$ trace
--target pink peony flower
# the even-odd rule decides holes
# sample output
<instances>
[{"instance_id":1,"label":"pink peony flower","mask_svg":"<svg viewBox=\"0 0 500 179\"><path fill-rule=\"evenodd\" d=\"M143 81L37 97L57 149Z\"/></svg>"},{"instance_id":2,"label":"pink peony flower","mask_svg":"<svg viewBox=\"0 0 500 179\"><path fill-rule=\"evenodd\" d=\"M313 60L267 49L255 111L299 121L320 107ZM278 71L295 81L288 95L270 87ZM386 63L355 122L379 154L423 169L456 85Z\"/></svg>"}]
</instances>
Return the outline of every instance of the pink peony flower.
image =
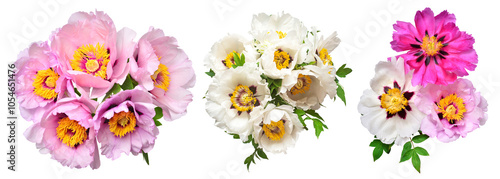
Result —
<instances>
[{"instance_id":1,"label":"pink peony flower","mask_svg":"<svg viewBox=\"0 0 500 179\"><path fill-rule=\"evenodd\" d=\"M98 108L95 117L96 130L98 130L97 138L101 145L102 154L113 160L119 158L122 153L137 155L143 151L147 153L153 148L156 137L159 133L158 128L157 128L153 119L155 113L152 96L147 92L139 88L123 91L105 100Z\"/></svg>"},{"instance_id":2,"label":"pink peony flower","mask_svg":"<svg viewBox=\"0 0 500 179\"><path fill-rule=\"evenodd\" d=\"M45 113L41 121L32 125L25 133L26 138L30 141L35 143L42 153L50 153L54 159L60 162L63 166L67 166L71 168L84 168L90 165L94 169L99 168L100 164L99 154L95 137L95 132L91 115L95 110L98 102L83 97L81 98L65 98L60 100L50 109Z\"/></svg>"},{"instance_id":3,"label":"pink peony flower","mask_svg":"<svg viewBox=\"0 0 500 179\"><path fill-rule=\"evenodd\" d=\"M432 137L436 137L443 142L449 142L454 141L460 137L466 137L466 135L485 123L487 119L487 107L488 105L486 99L481 96L480 93L475 91L472 82L466 79L458 79L452 84L444 86L436 85L431 84L421 89L416 102L419 109L427 115L422 121L421 128L422 132Z\"/></svg>"},{"instance_id":4,"label":"pink peony flower","mask_svg":"<svg viewBox=\"0 0 500 179\"><path fill-rule=\"evenodd\" d=\"M470 71L474 71L478 61L478 57L473 47L475 41L473 37L465 32L460 30L455 24L455 16L445 11L435 16L431 9L427 8L425 10L417 12L415 18L415 26L408 22L398 21L394 26L393 40L390 45L396 52L407 51L406 53L398 56L405 59L405 70L407 73L410 69L414 69L414 75L412 81L412 85L427 85L428 83L442 85L452 84L457 78L457 76L463 76L468 75L466 69Z\"/></svg>"},{"instance_id":5,"label":"pink peony flower","mask_svg":"<svg viewBox=\"0 0 500 179\"><path fill-rule=\"evenodd\" d=\"M29 121L39 122L44 112L52 106L53 106L56 100L60 99L65 95L66 87L73 88L71 83L61 71L55 55L51 52L47 42L41 42L37 43L34 43L28 48L20 53L18 59L15 64L18 70L16 74L16 95L20 105L21 116Z\"/></svg>"},{"instance_id":6,"label":"pink peony flower","mask_svg":"<svg viewBox=\"0 0 500 179\"><path fill-rule=\"evenodd\" d=\"M64 72L75 82L76 86L82 94L90 95L91 98L96 98L103 95L116 83L122 84L128 72L129 68L127 64L128 59L132 57L136 44L132 41L135 36L135 32L127 28L122 29L117 33L113 22L109 16L100 11L90 13L78 12L73 14L70 18L67 24L53 34L51 47L58 57ZM92 87L92 94L89 94Z\"/></svg>"},{"instance_id":7,"label":"pink peony flower","mask_svg":"<svg viewBox=\"0 0 500 179\"><path fill-rule=\"evenodd\" d=\"M188 89L194 86L195 81L195 77L191 62L183 50L178 48L177 41L174 37L165 36L162 30L151 28L148 33L142 36L138 43L138 48L135 54L136 58L130 61L130 74L138 83L152 93L154 97L154 103L163 109L164 119L168 121L174 120L180 117L186 113L187 107L192 100L192 94Z\"/></svg>"}]
</instances>

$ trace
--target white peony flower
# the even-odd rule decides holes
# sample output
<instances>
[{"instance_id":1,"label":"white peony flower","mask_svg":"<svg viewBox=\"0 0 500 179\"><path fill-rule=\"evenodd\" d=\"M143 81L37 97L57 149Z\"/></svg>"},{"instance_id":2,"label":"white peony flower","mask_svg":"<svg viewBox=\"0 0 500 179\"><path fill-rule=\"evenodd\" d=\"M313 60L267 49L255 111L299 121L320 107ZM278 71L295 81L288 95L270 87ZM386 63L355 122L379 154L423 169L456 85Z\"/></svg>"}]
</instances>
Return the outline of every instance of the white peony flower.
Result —
<instances>
[{"instance_id":1,"label":"white peony flower","mask_svg":"<svg viewBox=\"0 0 500 179\"><path fill-rule=\"evenodd\" d=\"M282 39L288 39L293 38L295 43L302 43L307 33L307 29L300 20L296 18L291 16L290 14L280 13L276 15L270 15L263 13L258 14L254 16L252 20L252 29L250 33L254 36L257 41L264 43L267 41L272 41ZM267 33L271 36L266 36Z\"/></svg>"},{"instance_id":2,"label":"white peony flower","mask_svg":"<svg viewBox=\"0 0 500 179\"><path fill-rule=\"evenodd\" d=\"M247 63L243 66L238 67L234 69L231 68L221 73L216 74L212 83L209 87L207 94L206 110L209 115L216 120L216 125L230 133L238 134L244 140L246 140L252 129L252 123L250 120L250 113L254 110L261 108L270 100L270 93L266 82L260 77L261 73L255 64Z\"/></svg>"},{"instance_id":3,"label":"white peony flower","mask_svg":"<svg viewBox=\"0 0 500 179\"><path fill-rule=\"evenodd\" d=\"M401 58L397 59L393 57L390 62L379 62L375 69L376 74L370 83L371 89L365 90L358 106L358 111L362 114L361 119L362 125L368 129L370 133L374 135L384 143L389 144L395 142L396 145L401 145L408 141L411 136L419 130L424 114L418 110L414 103L415 96L420 88L412 86L411 82L413 70L405 74L404 63L404 59Z\"/></svg>"},{"instance_id":4,"label":"white peony flower","mask_svg":"<svg viewBox=\"0 0 500 179\"><path fill-rule=\"evenodd\" d=\"M258 59L260 66L263 70L263 73L267 76L274 79L282 79L286 76L290 75L296 64L297 64L305 59L305 53L304 46L300 44L291 42L290 40L285 40L267 48L263 53L260 59Z\"/></svg>"},{"instance_id":5,"label":"white peony flower","mask_svg":"<svg viewBox=\"0 0 500 179\"><path fill-rule=\"evenodd\" d=\"M268 104L265 109L261 108L252 112L252 121L254 122L253 129L253 135L256 143L265 150L269 152L275 153L279 153L286 152L287 148L293 147L298 139L298 133L303 130L303 126L300 122L297 115L293 111L293 107L288 105L282 105L277 107L273 104Z\"/></svg>"},{"instance_id":6,"label":"white peony flower","mask_svg":"<svg viewBox=\"0 0 500 179\"><path fill-rule=\"evenodd\" d=\"M251 41L247 39L242 36L235 34L229 34L217 42L213 45L210 52L205 59L205 66L211 69L216 73L224 71L230 68L234 62L233 52L239 55L244 54L245 56L246 62L255 62L258 54Z\"/></svg>"},{"instance_id":7,"label":"white peony flower","mask_svg":"<svg viewBox=\"0 0 500 179\"><path fill-rule=\"evenodd\" d=\"M292 105L300 108L306 110L310 109L317 110L327 94L332 98L336 95L336 90L337 86L335 82L335 78L329 75L329 72L333 72L335 75L335 70L333 67L325 68L321 68L317 66L311 65L306 65L303 70L293 70L291 75L287 76L283 79L282 84L280 91L280 96L285 100Z\"/></svg>"},{"instance_id":8,"label":"white peony flower","mask_svg":"<svg viewBox=\"0 0 500 179\"><path fill-rule=\"evenodd\" d=\"M336 47L340 44L341 40L337 37L337 32L334 32L329 36L325 39L324 39L323 35L317 35L318 31L317 29L313 27L310 35L308 36L310 40L313 44L313 48L309 51L309 55L312 56L313 60L316 61L318 66L333 66L333 63L332 58L330 55Z\"/></svg>"}]
</instances>

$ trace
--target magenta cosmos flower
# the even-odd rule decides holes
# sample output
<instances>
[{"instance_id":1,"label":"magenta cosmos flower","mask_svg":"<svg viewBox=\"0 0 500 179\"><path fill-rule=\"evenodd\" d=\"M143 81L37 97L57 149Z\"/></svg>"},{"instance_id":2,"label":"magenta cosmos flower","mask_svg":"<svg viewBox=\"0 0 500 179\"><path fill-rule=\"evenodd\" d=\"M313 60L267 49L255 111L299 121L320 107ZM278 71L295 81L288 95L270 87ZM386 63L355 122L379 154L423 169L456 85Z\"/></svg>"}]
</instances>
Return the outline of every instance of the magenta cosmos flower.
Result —
<instances>
[{"instance_id":1,"label":"magenta cosmos flower","mask_svg":"<svg viewBox=\"0 0 500 179\"><path fill-rule=\"evenodd\" d=\"M415 69L412 81L413 85L425 85L429 83L434 84L446 85L454 82L458 76L463 76L468 75L466 69L470 71L474 71L478 60L476 52L472 47L475 41L473 37L465 32L460 30L455 24L455 16L445 11L435 16L431 9L427 8L425 10L417 12L415 18L415 26L408 22L398 21L394 26L393 40L390 45L396 52L407 51L407 53L397 56L404 58L406 62L405 67L407 73L411 69Z\"/></svg>"},{"instance_id":2,"label":"magenta cosmos flower","mask_svg":"<svg viewBox=\"0 0 500 179\"><path fill-rule=\"evenodd\" d=\"M99 10L94 13L88 13L80 12L74 13L66 24L53 35L53 40L51 44L51 48L57 55L64 71L75 83L80 92L90 95L91 98L96 98L101 96L107 92L116 82L122 84L128 72L127 60L132 57L136 44L132 41L135 36L135 32L129 29L125 28L121 30L117 33L113 22L109 16ZM92 94L89 94L90 88L93 88Z\"/></svg>"},{"instance_id":3,"label":"magenta cosmos flower","mask_svg":"<svg viewBox=\"0 0 500 179\"><path fill-rule=\"evenodd\" d=\"M18 70L16 74L16 95L20 105L21 114L26 120L30 121L39 122L44 112L54 104L57 99L61 99L64 95L67 86L73 88L71 84L61 71L55 55L51 52L47 42L40 42L38 43L34 43L28 48L20 53L15 64Z\"/></svg>"},{"instance_id":4,"label":"magenta cosmos flower","mask_svg":"<svg viewBox=\"0 0 500 179\"><path fill-rule=\"evenodd\" d=\"M96 135L93 124L92 114L95 110L97 102L84 97L81 98L65 98L60 100L50 109L46 112L40 123L33 124L25 133L26 138L30 141L36 143L41 153L50 153L54 159L60 162L63 166L67 166L71 168L84 168L90 165L94 170L100 166L99 154L96 141Z\"/></svg>"},{"instance_id":5,"label":"magenta cosmos flower","mask_svg":"<svg viewBox=\"0 0 500 179\"><path fill-rule=\"evenodd\" d=\"M486 99L481 96L480 93L475 91L472 82L466 79L458 79L452 84L444 86L431 84L421 89L416 102L419 109L427 115L422 121L421 128L422 132L432 137L436 137L443 142L450 142L462 137L466 137L466 135L485 123L487 119L487 107L488 105Z\"/></svg>"},{"instance_id":6,"label":"magenta cosmos flower","mask_svg":"<svg viewBox=\"0 0 500 179\"><path fill-rule=\"evenodd\" d=\"M192 94L188 89L193 87L195 83L195 77L191 62L183 50L178 47L177 40L173 37L165 36L162 30L158 29L150 28L149 32L142 36L138 43L138 48L135 54L135 60L130 60L130 74L138 83L153 94L154 104L162 108L165 120L170 121L178 118L185 114L187 109L188 104L192 101Z\"/></svg>"},{"instance_id":7,"label":"magenta cosmos flower","mask_svg":"<svg viewBox=\"0 0 500 179\"><path fill-rule=\"evenodd\" d=\"M139 87L132 90L123 91L107 99L101 104L97 110L95 117L96 130L98 130L97 138L101 145L102 154L113 160L119 158L122 153L137 155L143 151L147 153L153 148L156 137L159 133L158 128L157 128L153 119L155 112L153 102L151 94L143 90Z\"/></svg>"}]
</instances>

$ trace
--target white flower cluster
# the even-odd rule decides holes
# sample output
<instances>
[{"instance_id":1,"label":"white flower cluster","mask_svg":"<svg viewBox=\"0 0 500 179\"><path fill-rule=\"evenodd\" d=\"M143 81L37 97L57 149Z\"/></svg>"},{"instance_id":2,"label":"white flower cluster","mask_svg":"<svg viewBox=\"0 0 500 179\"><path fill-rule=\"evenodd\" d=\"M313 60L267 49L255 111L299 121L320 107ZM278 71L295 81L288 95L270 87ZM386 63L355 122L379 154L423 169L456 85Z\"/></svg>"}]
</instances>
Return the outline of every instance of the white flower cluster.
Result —
<instances>
[{"instance_id":1,"label":"white flower cluster","mask_svg":"<svg viewBox=\"0 0 500 179\"><path fill-rule=\"evenodd\" d=\"M230 34L214 44L206 59L206 66L211 70L206 73L214 79L208 90L206 97L206 110L210 116L216 120L216 125L227 132L240 138L245 142L252 142L257 150L278 153L286 152L287 148L294 146L299 132L307 128L303 120L310 120L320 124L317 130L323 130L323 119L315 112L321 105L327 94L332 100L337 94L337 87L336 72L330 54L339 45L340 40L335 32L325 39L317 33L320 32L314 28L310 31L304 26L302 22L288 14L267 15L262 13L254 16L252 21L251 40L240 35ZM351 71L343 65L342 69L347 72L343 77ZM342 100L345 100L342 89Z\"/></svg>"}]
</instances>

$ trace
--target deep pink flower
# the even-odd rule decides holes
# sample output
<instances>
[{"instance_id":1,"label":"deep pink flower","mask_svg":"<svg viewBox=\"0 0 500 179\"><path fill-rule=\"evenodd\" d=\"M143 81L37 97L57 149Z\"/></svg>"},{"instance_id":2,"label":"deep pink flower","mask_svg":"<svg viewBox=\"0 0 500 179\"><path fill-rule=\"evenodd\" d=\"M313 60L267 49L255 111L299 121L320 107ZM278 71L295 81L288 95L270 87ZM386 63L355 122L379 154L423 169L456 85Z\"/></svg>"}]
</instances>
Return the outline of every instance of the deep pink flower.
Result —
<instances>
[{"instance_id":1,"label":"deep pink flower","mask_svg":"<svg viewBox=\"0 0 500 179\"><path fill-rule=\"evenodd\" d=\"M94 13L77 12L73 14L66 25L56 31L52 38L51 48L58 57L64 72L68 74L75 83L80 92L93 98L99 97L103 95L116 83L122 84L128 72L129 68L127 64L128 59L132 57L136 44L132 41L135 36L135 32L125 27L117 33L113 22L110 17L101 11L97 11ZM91 88L93 88L92 94L89 94Z\"/></svg>"},{"instance_id":2,"label":"deep pink flower","mask_svg":"<svg viewBox=\"0 0 500 179\"><path fill-rule=\"evenodd\" d=\"M66 87L73 89L72 85L65 75L61 71L56 56L51 52L47 42L32 43L31 46L19 54L18 59L15 64L18 70L16 74L16 95L20 105L20 111L23 118L29 121L39 122L44 112L52 106L56 100L60 99L65 95Z\"/></svg>"},{"instance_id":3,"label":"deep pink flower","mask_svg":"<svg viewBox=\"0 0 500 179\"><path fill-rule=\"evenodd\" d=\"M188 89L193 87L195 82L195 76L192 64L183 50L178 47L177 40L173 37L165 36L162 30L151 28L148 33L142 36L138 44L138 48L135 54L136 58L130 61L130 74L138 83L152 93L154 97L154 104L162 108L165 120L169 121L177 119L186 113L187 107L192 100L192 94Z\"/></svg>"},{"instance_id":4,"label":"deep pink flower","mask_svg":"<svg viewBox=\"0 0 500 179\"><path fill-rule=\"evenodd\" d=\"M427 85L428 83L442 85L446 85L454 82L458 76L463 76L468 75L466 69L470 71L474 71L478 61L478 57L473 47L475 41L473 37L465 32L460 30L455 24L455 16L444 11L436 16L430 8L426 8L425 10L417 12L415 18L415 26L408 22L398 21L394 26L393 40L390 45L396 52L407 51L406 53L398 56L405 59L405 71L407 72L411 69L415 69L412 81L412 85Z\"/></svg>"},{"instance_id":5,"label":"deep pink flower","mask_svg":"<svg viewBox=\"0 0 500 179\"><path fill-rule=\"evenodd\" d=\"M24 134L28 140L35 143L42 153L50 153L54 159L60 162L63 166L67 166L71 168L84 168L90 165L94 169L99 168L100 162L93 123L92 115L98 102L83 97L81 98L65 98L60 100L50 109L43 115L41 122L33 124Z\"/></svg>"},{"instance_id":6,"label":"deep pink flower","mask_svg":"<svg viewBox=\"0 0 500 179\"><path fill-rule=\"evenodd\" d=\"M486 99L481 96L479 92L476 92L470 80L459 78L452 84L446 86L430 84L423 88L421 90L416 101L418 108L427 115L422 121L421 128L422 132L432 137L436 137L443 142L450 142L462 137L466 137L466 135L485 123L487 119L487 107L488 105Z\"/></svg>"},{"instance_id":7,"label":"deep pink flower","mask_svg":"<svg viewBox=\"0 0 500 179\"><path fill-rule=\"evenodd\" d=\"M156 137L159 133L154 121L155 111L151 94L139 87L135 88L136 89L123 91L105 100L99 107L95 115L95 120L96 130L98 130L97 138L101 145L102 154L114 160L120 157L121 153L137 155L141 153L142 151L148 153L154 146Z\"/></svg>"}]
</instances>

